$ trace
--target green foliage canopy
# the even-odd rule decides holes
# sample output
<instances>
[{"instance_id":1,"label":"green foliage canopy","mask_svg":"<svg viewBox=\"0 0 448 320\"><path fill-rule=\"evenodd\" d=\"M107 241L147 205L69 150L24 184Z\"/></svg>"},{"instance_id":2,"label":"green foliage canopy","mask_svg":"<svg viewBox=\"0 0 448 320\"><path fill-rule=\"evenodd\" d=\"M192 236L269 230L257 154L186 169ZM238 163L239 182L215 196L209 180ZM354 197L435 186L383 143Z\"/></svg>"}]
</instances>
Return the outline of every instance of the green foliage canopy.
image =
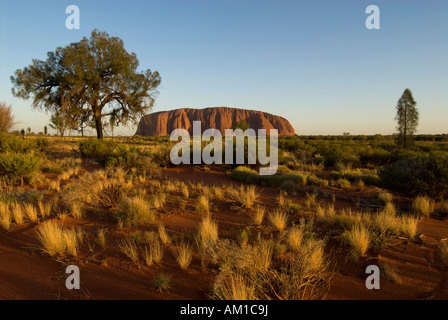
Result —
<instances>
[{"instance_id":1,"label":"green foliage canopy","mask_svg":"<svg viewBox=\"0 0 448 320\"><path fill-rule=\"evenodd\" d=\"M122 39L115 37L111 37L105 32L94 30L91 35L90 39L84 38L80 41L64 47L59 47L54 51L48 53L48 57L46 61L34 59L32 64L25 68L16 70L15 75L10 78L13 84L12 92L14 96L24 99L33 98L33 107L57 114L65 118L67 123L78 123L82 117L87 117L95 123L98 139L103 138L103 118L112 116L119 123L125 125L130 121L136 123L142 115L148 112L153 106L161 79L158 72L149 70L142 72L136 72L139 62L135 54L126 52Z\"/></svg>"}]
</instances>

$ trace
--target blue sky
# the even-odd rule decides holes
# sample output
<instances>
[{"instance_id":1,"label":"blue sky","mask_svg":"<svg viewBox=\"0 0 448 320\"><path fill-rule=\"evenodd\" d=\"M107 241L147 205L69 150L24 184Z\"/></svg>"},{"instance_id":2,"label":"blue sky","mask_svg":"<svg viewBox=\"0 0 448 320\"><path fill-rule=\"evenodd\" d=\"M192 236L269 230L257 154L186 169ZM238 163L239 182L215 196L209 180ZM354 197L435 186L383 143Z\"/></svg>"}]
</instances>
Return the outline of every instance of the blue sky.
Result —
<instances>
[{"instance_id":1,"label":"blue sky","mask_svg":"<svg viewBox=\"0 0 448 320\"><path fill-rule=\"evenodd\" d=\"M390 134L395 132L395 105L405 88L411 88L420 113L419 133L448 133L448 1L399 0L389 1L365 0L335 1L234 0L80 1L43 1L0 0L0 100L12 105L19 129L29 127L35 132L43 131L43 126L48 124L49 114L31 109L31 102L12 97L10 77L16 69L27 67L35 58L45 60L47 52L89 36L94 28L122 38L128 52L135 52L140 62L140 68L160 71L162 80L154 112L185 107L229 106L260 110L285 117L290 121L298 134L341 134L346 131L355 134ZM373 4L380 8L380 30L369 30L365 27L366 7ZM72 3L80 8L80 30L67 30L65 8ZM135 133L135 127L116 129L116 133L129 135Z\"/></svg>"}]
</instances>

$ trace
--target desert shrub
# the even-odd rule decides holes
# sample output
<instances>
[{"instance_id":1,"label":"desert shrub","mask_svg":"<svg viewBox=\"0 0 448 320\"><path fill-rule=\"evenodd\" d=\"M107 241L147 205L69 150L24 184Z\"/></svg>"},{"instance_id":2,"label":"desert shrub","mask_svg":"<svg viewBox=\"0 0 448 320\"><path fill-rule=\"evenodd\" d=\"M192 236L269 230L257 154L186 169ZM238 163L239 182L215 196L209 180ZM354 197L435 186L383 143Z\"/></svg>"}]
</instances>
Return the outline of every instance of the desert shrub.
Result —
<instances>
[{"instance_id":1,"label":"desert shrub","mask_svg":"<svg viewBox=\"0 0 448 320\"><path fill-rule=\"evenodd\" d=\"M349 180L342 178L339 179L334 182L335 186L339 187L340 188L347 188L351 186L351 184Z\"/></svg>"},{"instance_id":2,"label":"desert shrub","mask_svg":"<svg viewBox=\"0 0 448 320\"><path fill-rule=\"evenodd\" d=\"M30 141L21 139L11 134L3 133L5 132L0 132L0 153L9 153L7 152L16 153L27 153L31 151L36 146Z\"/></svg>"},{"instance_id":3,"label":"desert shrub","mask_svg":"<svg viewBox=\"0 0 448 320\"><path fill-rule=\"evenodd\" d=\"M153 160L147 153L139 151L135 146L128 149L125 145L118 145L116 149L112 152L107 155L105 159L105 166L108 167L115 166L124 168L129 170L134 168L142 170L146 173L153 173L158 171L157 164L152 161Z\"/></svg>"},{"instance_id":4,"label":"desert shrub","mask_svg":"<svg viewBox=\"0 0 448 320\"><path fill-rule=\"evenodd\" d=\"M35 173L39 168L42 162L42 159L33 153L5 153L0 155L0 170L4 170L8 176L14 179L20 179L23 186L23 178L28 175Z\"/></svg>"},{"instance_id":5,"label":"desert shrub","mask_svg":"<svg viewBox=\"0 0 448 320\"><path fill-rule=\"evenodd\" d=\"M306 185L306 175L301 174L297 173L286 174L268 175L259 175L256 171L246 167L242 166L238 166L231 173L230 177L235 180L251 184L256 184L271 187L279 187L286 181L291 181L299 186L303 186Z\"/></svg>"},{"instance_id":6,"label":"desert shrub","mask_svg":"<svg viewBox=\"0 0 448 320\"><path fill-rule=\"evenodd\" d=\"M154 222L156 215L154 210L149 203L144 197L140 196L137 196L129 198L125 198L120 201L119 208L117 214L118 219L124 223L124 224L137 226L149 224Z\"/></svg>"},{"instance_id":7,"label":"desert shrub","mask_svg":"<svg viewBox=\"0 0 448 320\"><path fill-rule=\"evenodd\" d=\"M376 164L374 165L381 166L386 165L392 161L392 154L390 151L380 147L376 147L372 148L366 148L360 151L359 155L360 161L361 163L365 165L369 163Z\"/></svg>"},{"instance_id":8,"label":"desert shrub","mask_svg":"<svg viewBox=\"0 0 448 320\"><path fill-rule=\"evenodd\" d=\"M112 140L108 140L88 139L89 140L84 140L79 143L79 150L82 158L88 158L92 159L105 161L108 156L111 156L118 147L118 143Z\"/></svg>"},{"instance_id":9,"label":"desert shrub","mask_svg":"<svg viewBox=\"0 0 448 320\"><path fill-rule=\"evenodd\" d=\"M323 186L325 187L329 185L329 184L328 180L320 178L313 174L311 175L309 175L307 179L307 184L313 186Z\"/></svg>"},{"instance_id":10,"label":"desert shrub","mask_svg":"<svg viewBox=\"0 0 448 320\"><path fill-rule=\"evenodd\" d=\"M285 193L296 195L299 190L298 185L292 181L291 180L287 180L282 183L279 189L282 191L287 192Z\"/></svg>"},{"instance_id":11,"label":"desert shrub","mask_svg":"<svg viewBox=\"0 0 448 320\"><path fill-rule=\"evenodd\" d=\"M109 171L110 172L97 171L87 177L78 183L79 190L77 191L84 193L79 196L85 197L87 202L107 208L113 208L117 207L122 199L126 197L127 194L132 186L132 181L126 178L126 172L117 169Z\"/></svg>"},{"instance_id":12,"label":"desert shrub","mask_svg":"<svg viewBox=\"0 0 448 320\"><path fill-rule=\"evenodd\" d=\"M358 153L354 149L353 147L348 146L330 145L332 146L327 146L321 149L319 152L325 159L325 165L332 166L339 162L346 163L358 163L359 161Z\"/></svg>"},{"instance_id":13,"label":"desert shrub","mask_svg":"<svg viewBox=\"0 0 448 320\"><path fill-rule=\"evenodd\" d=\"M167 167L171 162L170 153L172 148L168 145L162 145L160 146L154 150L153 149L151 154L152 160L152 162L156 164L161 167Z\"/></svg>"},{"instance_id":14,"label":"desert shrub","mask_svg":"<svg viewBox=\"0 0 448 320\"><path fill-rule=\"evenodd\" d=\"M330 176L334 179L345 179L351 182L363 181L363 182L368 184L371 185L380 185L381 181L379 177L376 173L372 173L364 172L361 170L352 170L348 172L346 172L334 171L330 172Z\"/></svg>"},{"instance_id":15,"label":"desert shrub","mask_svg":"<svg viewBox=\"0 0 448 320\"><path fill-rule=\"evenodd\" d=\"M40 137L35 139L34 138L34 142L37 148L42 149L48 147L50 144L49 140L46 138Z\"/></svg>"},{"instance_id":16,"label":"desert shrub","mask_svg":"<svg viewBox=\"0 0 448 320\"><path fill-rule=\"evenodd\" d=\"M412 157L398 161L386 167L380 172L380 176L385 187L391 190L411 195L425 194L434 197L441 198L448 195L448 153L432 153L429 155Z\"/></svg>"}]
</instances>

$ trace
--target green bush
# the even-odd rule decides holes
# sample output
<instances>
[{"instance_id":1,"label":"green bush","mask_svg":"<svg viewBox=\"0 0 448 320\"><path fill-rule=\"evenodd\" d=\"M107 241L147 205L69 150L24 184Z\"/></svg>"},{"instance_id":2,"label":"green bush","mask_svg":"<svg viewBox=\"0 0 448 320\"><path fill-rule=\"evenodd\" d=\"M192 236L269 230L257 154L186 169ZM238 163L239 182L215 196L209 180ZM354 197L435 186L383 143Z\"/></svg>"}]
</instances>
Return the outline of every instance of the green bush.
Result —
<instances>
[{"instance_id":1,"label":"green bush","mask_svg":"<svg viewBox=\"0 0 448 320\"><path fill-rule=\"evenodd\" d=\"M381 184L381 180L377 174L371 173L360 172L352 171L354 172L343 173L336 171L331 171L330 174L331 178L336 179L345 179L351 182L357 182L361 180L365 183L369 184L370 185L379 185Z\"/></svg>"},{"instance_id":2,"label":"green bush","mask_svg":"<svg viewBox=\"0 0 448 320\"><path fill-rule=\"evenodd\" d=\"M329 185L329 184L328 180L320 178L314 175L310 175L307 180L307 184L313 186L323 186L325 187Z\"/></svg>"},{"instance_id":3,"label":"green bush","mask_svg":"<svg viewBox=\"0 0 448 320\"><path fill-rule=\"evenodd\" d=\"M100 161L106 161L107 157L113 155L114 151L118 148L118 143L112 140L106 140L90 139L88 140L84 140L80 142L79 147L80 152L82 158L87 158L94 159Z\"/></svg>"},{"instance_id":4,"label":"green bush","mask_svg":"<svg viewBox=\"0 0 448 320\"><path fill-rule=\"evenodd\" d=\"M32 174L38 170L42 162L42 159L33 153L12 153L8 152L6 153L0 154L0 170L5 171L7 175L11 178L16 179L20 179L23 186L23 178L28 175Z\"/></svg>"},{"instance_id":5,"label":"green bush","mask_svg":"<svg viewBox=\"0 0 448 320\"><path fill-rule=\"evenodd\" d=\"M34 147L33 143L32 143L28 140L23 140L22 138L18 138L18 137L11 134L4 133L0 133L0 153L12 152L15 153L23 153L31 151Z\"/></svg>"},{"instance_id":6,"label":"green bush","mask_svg":"<svg viewBox=\"0 0 448 320\"><path fill-rule=\"evenodd\" d=\"M287 181L292 181L295 185L300 186L306 185L307 178L306 175L303 175L295 173L278 175L259 175L256 171L243 166L239 166L233 170L230 177L235 180L251 184L256 184L271 187L279 187Z\"/></svg>"},{"instance_id":7,"label":"green bush","mask_svg":"<svg viewBox=\"0 0 448 320\"><path fill-rule=\"evenodd\" d=\"M336 180L334 184L336 187L343 188L347 188L351 186L351 184L349 180L343 178L339 178L341 179Z\"/></svg>"},{"instance_id":8,"label":"green bush","mask_svg":"<svg viewBox=\"0 0 448 320\"><path fill-rule=\"evenodd\" d=\"M320 154L325 158L325 165L332 166L339 162L344 163L351 163L351 164L359 162L359 158L357 153L355 149L349 146L337 145L332 145L321 149Z\"/></svg>"},{"instance_id":9,"label":"green bush","mask_svg":"<svg viewBox=\"0 0 448 320\"><path fill-rule=\"evenodd\" d=\"M292 181L290 180L286 180L288 181L284 181L280 186L280 190L285 192L289 194L297 194L297 193L299 190L298 185Z\"/></svg>"},{"instance_id":10,"label":"green bush","mask_svg":"<svg viewBox=\"0 0 448 320\"><path fill-rule=\"evenodd\" d=\"M416 156L398 161L385 167L380 173L380 177L385 187L391 190L403 193L411 196L415 196L419 194L424 194L438 198L442 198L448 195L448 153L444 152L439 152L426 155Z\"/></svg>"}]
</instances>

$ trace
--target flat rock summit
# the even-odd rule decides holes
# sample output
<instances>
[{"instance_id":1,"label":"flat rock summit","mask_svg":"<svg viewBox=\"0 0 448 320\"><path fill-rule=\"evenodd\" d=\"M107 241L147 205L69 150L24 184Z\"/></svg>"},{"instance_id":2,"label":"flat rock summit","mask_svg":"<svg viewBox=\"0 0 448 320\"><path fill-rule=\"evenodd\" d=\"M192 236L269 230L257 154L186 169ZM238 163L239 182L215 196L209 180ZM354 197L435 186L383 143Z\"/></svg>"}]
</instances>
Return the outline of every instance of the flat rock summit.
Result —
<instances>
[{"instance_id":1,"label":"flat rock summit","mask_svg":"<svg viewBox=\"0 0 448 320\"><path fill-rule=\"evenodd\" d=\"M193 121L201 121L202 131L211 128L216 128L224 135L226 129L231 129L233 124L240 121L245 120L252 129L267 129L267 134L269 134L269 129L277 129L279 134L290 136L296 134L289 121L282 117L259 111L225 107L210 107L202 109L184 108L173 110L153 113L143 116L139 123L136 133L136 135L147 136L169 136L174 129L185 129L192 135Z\"/></svg>"}]
</instances>

